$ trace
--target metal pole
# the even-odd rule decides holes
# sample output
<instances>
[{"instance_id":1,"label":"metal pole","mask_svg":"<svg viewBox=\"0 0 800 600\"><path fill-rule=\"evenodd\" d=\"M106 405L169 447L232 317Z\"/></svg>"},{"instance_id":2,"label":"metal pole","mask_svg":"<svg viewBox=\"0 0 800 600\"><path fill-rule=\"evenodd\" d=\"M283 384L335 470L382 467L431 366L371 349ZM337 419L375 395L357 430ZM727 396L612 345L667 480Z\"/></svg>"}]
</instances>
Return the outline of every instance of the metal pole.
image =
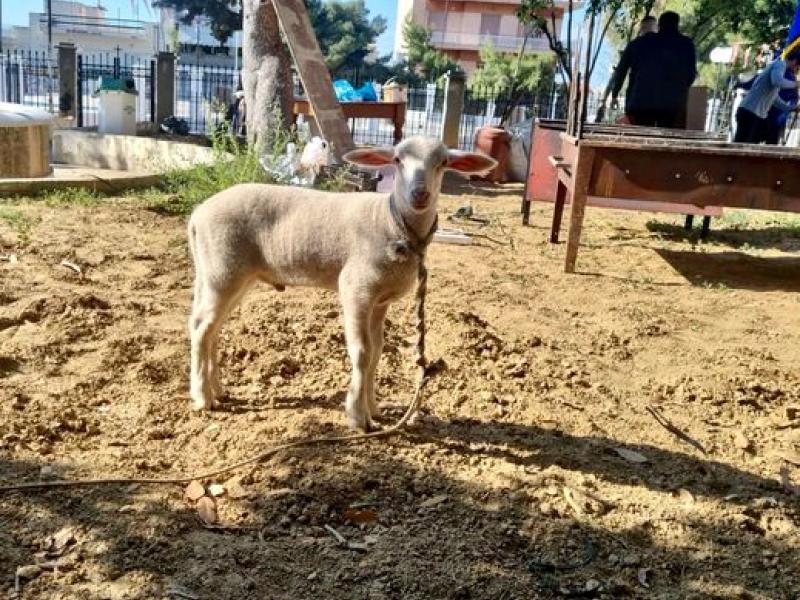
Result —
<instances>
[{"instance_id":1,"label":"metal pole","mask_svg":"<svg viewBox=\"0 0 800 600\"><path fill-rule=\"evenodd\" d=\"M48 43L46 56L47 66L46 68L49 76L47 89L48 95L48 108L49 112L54 112L52 87L54 79L53 75L52 54L52 0L47 0L47 23Z\"/></svg>"},{"instance_id":2,"label":"metal pole","mask_svg":"<svg viewBox=\"0 0 800 600\"><path fill-rule=\"evenodd\" d=\"M48 43L48 53L51 49L52 45L52 0L47 0L47 21Z\"/></svg>"},{"instance_id":3,"label":"metal pole","mask_svg":"<svg viewBox=\"0 0 800 600\"><path fill-rule=\"evenodd\" d=\"M2 39L2 0L0 0L0 53L1 55L3 50Z\"/></svg>"}]
</instances>

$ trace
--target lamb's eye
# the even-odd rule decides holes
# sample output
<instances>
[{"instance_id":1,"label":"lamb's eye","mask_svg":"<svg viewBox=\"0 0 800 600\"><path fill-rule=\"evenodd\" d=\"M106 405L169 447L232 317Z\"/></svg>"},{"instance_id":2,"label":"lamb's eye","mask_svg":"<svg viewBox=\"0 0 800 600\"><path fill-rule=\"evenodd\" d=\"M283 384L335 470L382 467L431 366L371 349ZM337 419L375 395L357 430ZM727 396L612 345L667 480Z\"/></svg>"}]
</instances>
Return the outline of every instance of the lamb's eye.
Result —
<instances>
[{"instance_id":1,"label":"lamb's eye","mask_svg":"<svg viewBox=\"0 0 800 600\"><path fill-rule=\"evenodd\" d=\"M447 166L448 162L448 160L446 159L444 159L439 167L444 168Z\"/></svg>"},{"instance_id":2,"label":"lamb's eye","mask_svg":"<svg viewBox=\"0 0 800 600\"><path fill-rule=\"evenodd\" d=\"M399 165L401 162L401 160L397 157L396 156L393 160L396 165Z\"/></svg>"}]
</instances>

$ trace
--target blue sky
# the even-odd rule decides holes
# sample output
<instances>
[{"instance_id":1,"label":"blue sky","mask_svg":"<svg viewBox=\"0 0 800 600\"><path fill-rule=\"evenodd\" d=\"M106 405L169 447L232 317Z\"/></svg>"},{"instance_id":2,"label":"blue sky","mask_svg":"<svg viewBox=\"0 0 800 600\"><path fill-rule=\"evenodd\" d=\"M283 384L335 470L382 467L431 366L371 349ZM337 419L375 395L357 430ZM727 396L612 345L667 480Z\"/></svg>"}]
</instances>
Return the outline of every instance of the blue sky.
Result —
<instances>
[{"instance_id":1,"label":"blue sky","mask_svg":"<svg viewBox=\"0 0 800 600\"><path fill-rule=\"evenodd\" d=\"M378 43L381 54L387 54L392 52L396 18L396 2L392 0L365 0L371 16L382 15L387 19L387 31L379 38ZM44 2L34 0L26 2L7 0L2 3L3 26L18 25L28 25L28 13L32 11L36 12L43 11ZM102 4L107 8L109 17L135 18L135 12L132 6L138 1L139 9L139 18L143 20L155 20L157 14L152 8L149 14L147 8L150 3L145 0L102 0ZM96 5L96 0L82 0L86 4Z\"/></svg>"}]
</instances>

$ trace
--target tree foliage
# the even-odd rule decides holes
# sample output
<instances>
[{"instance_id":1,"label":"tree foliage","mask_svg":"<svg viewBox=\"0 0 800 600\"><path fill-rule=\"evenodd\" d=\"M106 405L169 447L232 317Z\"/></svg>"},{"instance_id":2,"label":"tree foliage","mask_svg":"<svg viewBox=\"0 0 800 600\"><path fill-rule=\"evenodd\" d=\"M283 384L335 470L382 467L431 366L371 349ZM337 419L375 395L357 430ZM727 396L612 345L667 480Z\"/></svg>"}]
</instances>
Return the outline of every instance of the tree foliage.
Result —
<instances>
[{"instance_id":1,"label":"tree foliage","mask_svg":"<svg viewBox=\"0 0 800 600\"><path fill-rule=\"evenodd\" d=\"M190 25L199 17L206 17L209 21L212 34L217 41L223 46L234 33L242 28L241 0L153 0L152 5L157 8L169 8L175 11L179 24Z\"/></svg>"},{"instance_id":2,"label":"tree foliage","mask_svg":"<svg viewBox=\"0 0 800 600\"><path fill-rule=\"evenodd\" d=\"M470 86L490 88L497 93L503 107L500 124L507 124L515 108L526 93L538 96L551 90L554 74L552 57L525 53L528 36L517 54L505 53L497 50L490 44L480 49L481 66L471 75Z\"/></svg>"},{"instance_id":3,"label":"tree foliage","mask_svg":"<svg viewBox=\"0 0 800 600\"><path fill-rule=\"evenodd\" d=\"M371 51L377 39L386 30L386 21L382 16L370 17L363 0L336 1L304 0L327 65L334 75L359 67ZM242 29L241 0L153 0L153 7L174 9L179 23L190 26L197 17L208 18L213 37L223 46L235 32Z\"/></svg>"},{"instance_id":4,"label":"tree foliage","mask_svg":"<svg viewBox=\"0 0 800 600\"><path fill-rule=\"evenodd\" d=\"M310 18L328 67L334 76L357 69L365 64L365 59L373 50L376 39L386 30L386 20L380 16L369 18L369 12L366 8L363 0L357 0L349 2L324 2L320 0L306 0Z\"/></svg>"},{"instance_id":5,"label":"tree foliage","mask_svg":"<svg viewBox=\"0 0 800 600\"><path fill-rule=\"evenodd\" d=\"M404 24L403 29L404 40L407 48L407 65L408 69L419 74L426 81L430 82L434 81L448 71L461 71L461 67L446 54L432 45L431 40L432 32L425 27L412 21L409 17Z\"/></svg>"},{"instance_id":6,"label":"tree foliage","mask_svg":"<svg viewBox=\"0 0 800 600\"><path fill-rule=\"evenodd\" d=\"M525 54L521 56L496 50L493 46L488 45L480 49L480 66L472 75L470 79L470 85L480 87L486 87L494 89L502 93L506 93L516 90L535 93L548 91L552 85L553 71L553 61L551 57L538 54Z\"/></svg>"},{"instance_id":7,"label":"tree foliage","mask_svg":"<svg viewBox=\"0 0 800 600\"><path fill-rule=\"evenodd\" d=\"M797 5L796 0L749 0L745 2L734 2L723 0L658 0L656 8L660 10L675 10L683 16L682 30L695 41L699 56L707 57L709 51L715 46L733 41L738 41L754 46L778 40L783 41L794 16Z\"/></svg>"}]
</instances>

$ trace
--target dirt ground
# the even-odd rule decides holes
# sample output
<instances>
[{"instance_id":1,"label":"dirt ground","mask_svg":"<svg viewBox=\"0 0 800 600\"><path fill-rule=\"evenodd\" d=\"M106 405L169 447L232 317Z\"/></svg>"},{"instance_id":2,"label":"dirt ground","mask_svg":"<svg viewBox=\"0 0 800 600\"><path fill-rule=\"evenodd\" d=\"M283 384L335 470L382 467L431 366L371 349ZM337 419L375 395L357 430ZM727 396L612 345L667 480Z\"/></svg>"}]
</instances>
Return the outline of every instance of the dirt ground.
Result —
<instances>
[{"instance_id":1,"label":"dirt ground","mask_svg":"<svg viewBox=\"0 0 800 600\"><path fill-rule=\"evenodd\" d=\"M791 221L729 215L705 245L684 234L677 217L589 209L578 275L562 273L564 246L546 243L550 205L536 205L531 228L519 225L520 189L452 186L442 200L442 218L467 201L493 221L474 246L433 245L430 254L429 357L445 363L428 388L429 414L406 435L352 446L297 449L206 484L224 484L227 492L216 499L222 528L205 529L181 486L138 486L27 492L0 496L0 594L13 595L17 567L45 564L21 569L22 597L41 599L339 599L728 598L791 599L800 598L800 293L800 229ZM8 208L0 225L0 484L55 478L187 474L237 461L281 441L346 432L342 404L348 371L336 295L315 291L258 289L232 315L221 340L223 380L229 395L223 410L209 414L190 413L187 392L187 321L192 273L183 218L161 216L128 197L91 206L55 207L28 201ZM388 405L386 423L398 417L412 390L413 321L410 300L391 309L387 343L379 371L379 394ZM704 452L658 423L660 415L703 448ZM83 276L60 264L65 259L81 268ZM341 546L325 525L347 539Z\"/></svg>"}]
</instances>

